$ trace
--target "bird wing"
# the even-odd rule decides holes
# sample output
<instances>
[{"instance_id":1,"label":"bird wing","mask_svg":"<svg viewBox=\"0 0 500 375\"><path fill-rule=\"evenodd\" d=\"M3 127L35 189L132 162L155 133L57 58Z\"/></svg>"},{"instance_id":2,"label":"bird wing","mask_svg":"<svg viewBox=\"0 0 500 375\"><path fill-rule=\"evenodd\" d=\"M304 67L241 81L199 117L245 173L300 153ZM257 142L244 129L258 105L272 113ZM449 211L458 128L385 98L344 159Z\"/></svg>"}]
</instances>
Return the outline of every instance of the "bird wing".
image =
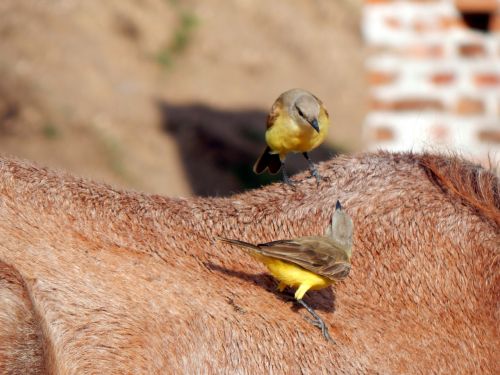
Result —
<instances>
[{"instance_id":1,"label":"bird wing","mask_svg":"<svg viewBox=\"0 0 500 375\"><path fill-rule=\"evenodd\" d=\"M320 106L320 117L325 116L326 116L327 120L329 118L329 114L323 103L317 96L313 95L312 95L316 100Z\"/></svg>"},{"instance_id":2,"label":"bird wing","mask_svg":"<svg viewBox=\"0 0 500 375\"><path fill-rule=\"evenodd\" d=\"M273 126L276 120L279 116L281 112L282 107L282 103L280 101L276 101L271 108L271 109L268 115L266 124L268 129Z\"/></svg>"},{"instance_id":3,"label":"bird wing","mask_svg":"<svg viewBox=\"0 0 500 375\"><path fill-rule=\"evenodd\" d=\"M339 248L325 237L307 237L293 240L281 240L257 245L263 255L286 261L300 266L312 272L333 280L343 279L348 276L351 266L349 259L346 252Z\"/></svg>"},{"instance_id":4,"label":"bird wing","mask_svg":"<svg viewBox=\"0 0 500 375\"><path fill-rule=\"evenodd\" d=\"M259 247L250 243L238 240L224 238L222 237L217 237L218 240L234 245L244 248L250 249L260 253L261 252Z\"/></svg>"}]
</instances>

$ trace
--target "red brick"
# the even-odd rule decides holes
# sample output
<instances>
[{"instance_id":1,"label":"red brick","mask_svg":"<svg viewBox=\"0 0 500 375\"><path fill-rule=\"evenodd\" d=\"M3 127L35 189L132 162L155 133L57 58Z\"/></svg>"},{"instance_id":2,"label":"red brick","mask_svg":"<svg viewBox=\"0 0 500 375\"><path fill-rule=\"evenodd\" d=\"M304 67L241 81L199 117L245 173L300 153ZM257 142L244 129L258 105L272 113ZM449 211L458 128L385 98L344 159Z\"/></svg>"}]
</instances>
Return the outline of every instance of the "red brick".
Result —
<instances>
[{"instance_id":1,"label":"red brick","mask_svg":"<svg viewBox=\"0 0 500 375\"><path fill-rule=\"evenodd\" d=\"M385 25L393 29L398 29L402 27L401 21L394 17L386 17L384 20Z\"/></svg>"},{"instance_id":2,"label":"red brick","mask_svg":"<svg viewBox=\"0 0 500 375\"><path fill-rule=\"evenodd\" d=\"M446 17L441 17L439 21L439 28L443 30L447 30L451 28L460 28L462 29L466 27L465 23L464 22L461 18L456 17L444 16Z\"/></svg>"},{"instance_id":3,"label":"red brick","mask_svg":"<svg viewBox=\"0 0 500 375\"><path fill-rule=\"evenodd\" d=\"M485 105L480 99L476 99L468 97L461 97L457 102L454 109L457 114L466 115L482 114L485 110Z\"/></svg>"},{"instance_id":4,"label":"red brick","mask_svg":"<svg viewBox=\"0 0 500 375\"><path fill-rule=\"evenodd\" d=\"M381 4L385 4L393 2L395 0L365 0L365 3L368 4L374 5Z\"/></svg>"},{"instance_id":5,"label":"red brick","mask_svg":"<svg viewBox=\"0 0 500 375\"><path fill-rule=\"evenodd\" d=\"M370 105L371 109L376 110L392 110L392 103L372 98L370 102Z\"/></svg>"},{"instance_id":6,"label":"red brick","mask_svg":"<svg viewBox=\"0 0 500 375\"><path fill-rule=\"evenodd\" d=\"M460 56L469 58L472 57L482 57L486 56L487 52L485 46L480 43L465 43L463 44L458 46L458 51L460 55Z\"/></svg>"},{"instance_id":7,"label":"red brick","mask_svg":"<svg viewBox=\"0 0 500 375\"><path fill-rule=\"evenodd\" d=\"M416 32L421 33L430 29L429 25L427 22L420 20L415 20L412 26L413 26L413 28Z\"/></svg>"},{"instance_id":8,"label":"red brick","mask_svg":"<svg viewBox=\"0 0 500 375\"><path fill-rule=\"evenodd\" d=\"M444 55L444 49L442 45L432 45L416 44L407 47L403 50L404 54L409 57L421 59L434 58L442 58Z\"/></svg>"},{"instance_id":9,"label":"red brick","mask_svg":"<svg viewBox=\"0 0 500 375\"><path fill-rule=\"evenodd\" d=\"M458 10L462 12L468 12L472 13L477 12L494 12L497 8L497 0L455 0L455 4Z\"/></svg>"},{"instance_id":10,"label":"red brick","mask_svg":"<svg viewBox=\"0 0 500 375\"><path fill-rule=\"evenodd\" d=\"M378 126L372 129L372 135L371 135L373 140L381 142L394 140L395 138L394 130L387 126Z\"/></svg>"},{"instance_id":11,"label":"red brick","mask_svg":"<svg viewBox=\"0 0 500 375\"><path fill-rule=\"evenodd\" d=\"M399 111L414 110L443 110L444 108L443 104L439 100L431 99L415 98L417 99L401 99L394 102L394 109Z\"/></svg>"},{"instance_id":12,"label":"red brick","mask_svg":"<svg viewBox=\"0 0 500 375\"><path fill-rule=\"evenodd\" d=\"M489 30L492 32L500 32L500 11L496 13L494 13L491 17L490 21Z\"/></svg>"},{"instance_id":13,"label":"red brick","mask_svg":"<svg viewBox=\"0 0 500 375\"><path fill-rule=\"evenodd\" d=\"M430 128L430 135L434 141L441 142L446 142L448 139L449 133L449 129L447 126L443 125L435 125Z\"/></svg>"},{"instance_id":14,"label":"red brick","mask_svg":"<svg viewBox=\"0 0 500 375\"><path fill-rule=\"evenodd\" d=\"M439 72L441 73L436 73L431 76L430 78L433 83L437 85L448 85L454 82L455 78L455 74L450 72Z\"/></svg>"},{"instance_id":15,"label":"red brick","mask_svg":"<svg viewBox=\"0 0 500 375\"><path fill-rule=\"evenodd\" d=\"M496 73L479 73L475 75L474 79L475 83L479 86L493 86L500 85L500 74Z\"/></svg>"},{"instance_id":16,"label":"red brick","mask_svg":"<svg viewBox=\"0 0 500 375\"><path fill-rule=\"evenodd\" d=\"M479 140L483 142L494 143L500 143L500 129L498 130L494 129L490 129L488 130L483 130L479 131L477 135Z\"/></svg>"},{"instance_id":17,"label":"red brick","mask_svg":"<svg viewBox=\"0 0 500 375\"><path fill-rule=\"evenodd\" d=\"M394 82L397 76L395 73L392 73L380 71L371 71L369 72L368 73L368 80L369 84L374 85L385 85Z\"/></svg>"},{"instance_id":18,"label":"red brick","mask_svg":"<svg viewBox=\"0 0 500 375\"><path fill-rule=\"evenodd\" d=\"M439 100L431 99L420 98L400 99L392 101L384 101L376 98L372 98L371 105L372 109L378 110L399 111L412 111L435 110L441 111L445 109L443 105Z\"/></svg>"}]
</instances>

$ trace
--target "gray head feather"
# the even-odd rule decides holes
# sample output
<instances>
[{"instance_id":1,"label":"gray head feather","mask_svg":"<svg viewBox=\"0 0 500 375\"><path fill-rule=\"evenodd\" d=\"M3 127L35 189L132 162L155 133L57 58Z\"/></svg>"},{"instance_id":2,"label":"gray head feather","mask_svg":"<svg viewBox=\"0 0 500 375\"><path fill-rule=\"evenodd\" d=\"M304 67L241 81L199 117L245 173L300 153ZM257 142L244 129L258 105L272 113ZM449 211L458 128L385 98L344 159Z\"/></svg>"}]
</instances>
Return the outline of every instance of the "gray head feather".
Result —
<instances>
[{"instance_id":1,"label":"gray head feather","mask_svg":"<svg viewBox=\"0 0 500 375\"><path fill-rule=\"evenodd\" d=\"M318 120L320 113L320 103L316 97L308 91L301 89L292 89L282 94L280 98L284 106L287 108L288 112L294 119L297 123L305 125L309 124L314 120Z\"/></svg>"},{"instance_id":2,"label":"gray head feather","mask_svg":"<svg viewBox=\"0 0 500 375\"><path fill-rule=\"evenodd\" d=\"M353 232L354 228L353 222L351 218L342 208L338 208L333 212L332 218L331 225L326 228L325 235L331 237L336 243L338 247L346 251L350 257L352 253Z\"/></svg>"}]
</instances>

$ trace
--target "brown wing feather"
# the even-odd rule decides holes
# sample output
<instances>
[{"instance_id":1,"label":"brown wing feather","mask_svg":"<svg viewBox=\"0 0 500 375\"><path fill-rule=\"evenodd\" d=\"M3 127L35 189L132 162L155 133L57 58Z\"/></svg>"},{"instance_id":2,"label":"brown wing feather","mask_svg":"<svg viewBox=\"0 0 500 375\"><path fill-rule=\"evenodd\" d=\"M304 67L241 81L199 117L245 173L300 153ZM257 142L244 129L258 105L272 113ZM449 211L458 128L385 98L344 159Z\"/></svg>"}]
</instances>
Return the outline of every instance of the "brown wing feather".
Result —
<instances>
[{"instance_id":1,"label":"brown wing feather","mask_svg":"<svg viewBox=\"0 0 500 375\"><path fill-rule=\"evenodd\" d=\"M280 101L276 101L271 108L271 109L268 115L266 124L267 126L266 128L268 129L273 126L277 118L280 114L282 108L282 104Z\"/></svg>"},{"instance_id":2,"label":"brown wing feather","mask_svg":"<svg viewBox=\"0 0 500 375\"><path fill-rule=\"evenodd\" d=\"M250 249L255 251L260 252L260 248L257 246L250 243L238 240L230 239L222 237L216 237L218 240L224 242L241 247Z\"/></svg>"},{"instance_id":3,"label":"brown wing feather","mask_svg":"<svg viewBox=\"0 0 500 375\"><path fill-rule=\"evenodd\" d=\"M313 95L312 95L316 100L320 106L320 112L323 111L327 118L329 118L329 114L323 103L317 96Z\"/></svg>"},{"instance_id":4,"label":"brown wing feather","mask_svg":"<svg viewBox=\"0 0 500 375\"><path fill-rule=\"evenodd\" d=\"M261 252L264 255L296 264L310 271L330 279L335 280L343 279L349 274L351 266L347 254L342 250L337 247L325 237L308 237L294 240L287 240L275 241L258 245Z\"/></svg>"},{"instance_id":5,"label":"brown wing feather","mask_svg":"<svg viewBox=\"0 0 500 375\"><path fill-rule=\"evenodd\" d=\"M323 105L321 108L324 112L327 118L329 118L329 114L325 107Z\"/></svg>"}]
</instances>

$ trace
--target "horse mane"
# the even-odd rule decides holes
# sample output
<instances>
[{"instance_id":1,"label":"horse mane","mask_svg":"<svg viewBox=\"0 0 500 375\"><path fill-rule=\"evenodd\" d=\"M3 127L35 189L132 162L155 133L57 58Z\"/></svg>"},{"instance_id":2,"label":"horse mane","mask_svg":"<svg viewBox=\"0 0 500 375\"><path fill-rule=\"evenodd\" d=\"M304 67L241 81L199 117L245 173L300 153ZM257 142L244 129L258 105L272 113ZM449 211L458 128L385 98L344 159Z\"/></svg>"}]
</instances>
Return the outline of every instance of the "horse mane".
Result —
<instances>
[{"instance_id":1,"label":"horse mane","mask_svg":"<svg viewBox=\"0 0 500 375\"><path fill-rule=\"evenodd\" d=\"M484 218L494 223L500 227L500 182L498 176L493 172L494 168L485 168L456 155L449 157L441 155L431 154L424 154L414 155L415 159L433 182L441 189L449 194L458 198L465 205L471 208Z\"/></svg>"}]
</instances>

